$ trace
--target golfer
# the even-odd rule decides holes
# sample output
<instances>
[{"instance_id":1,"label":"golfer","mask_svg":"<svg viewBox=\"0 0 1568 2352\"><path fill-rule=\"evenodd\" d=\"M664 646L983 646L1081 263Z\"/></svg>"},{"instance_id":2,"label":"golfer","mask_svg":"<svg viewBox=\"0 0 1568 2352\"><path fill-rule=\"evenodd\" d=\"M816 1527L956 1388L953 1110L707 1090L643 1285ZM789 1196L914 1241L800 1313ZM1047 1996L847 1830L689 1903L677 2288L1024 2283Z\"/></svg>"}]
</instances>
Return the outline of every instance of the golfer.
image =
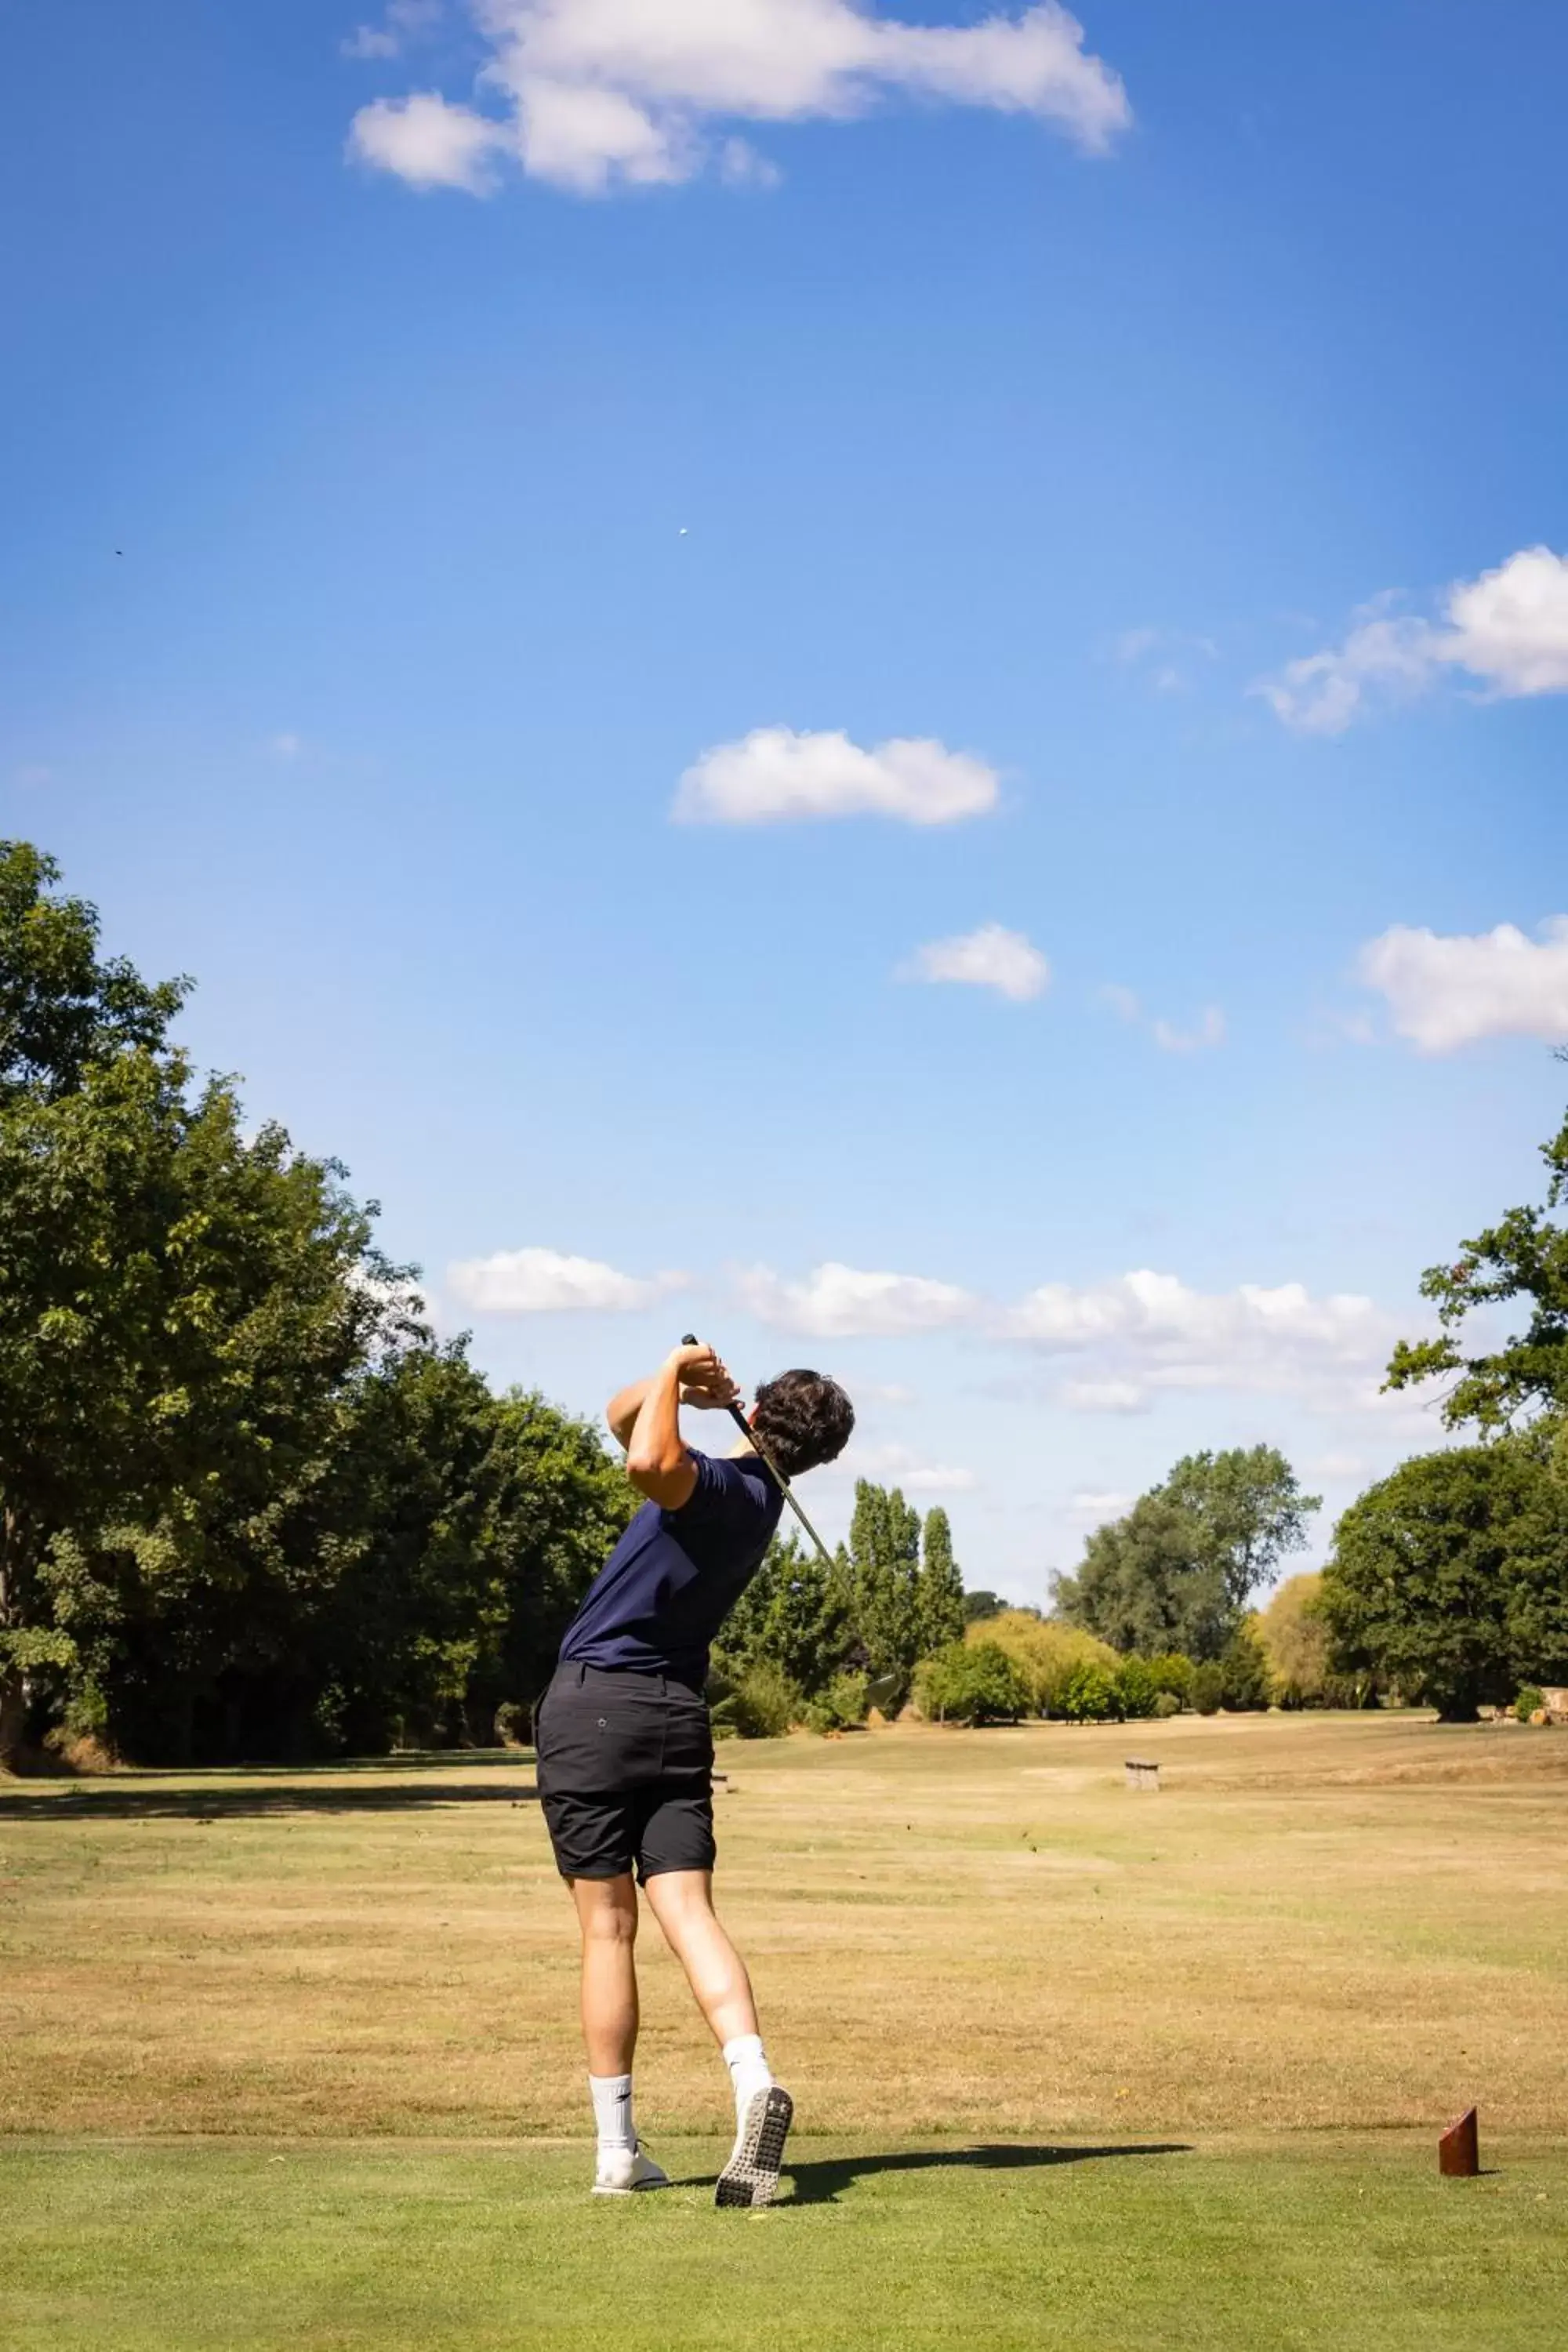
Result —
<instances>
[{"instance_id":1,"label":"golfer","mask_svg":"<svg viewBox=\"0 0 1568 2352\"><path fill-rule=\"evenodd\" d=\"M729 1458L712 1458L682 1442L679 1405L723 1409L737 1399L735 1384L711 1349L689 1343L674 1350L653 1376L625 1388L606 1408L610 1429L626 1451L628 1476L647 1498L595 1580L563 1641L558 1667L536 1715L539 1790L558 1866L574 1896L582 1934L582 2016L597 2136L596 2194L619 2195L668 2185L668 2175L640 2148L633 2116L632 2072L639 2014L634 1952L638 1882L722 2052L735 2095L737 2137L715 2192L721 2207L770 2203L794 2107L767 2064L747 1970L713 1911L712 1732L704 1694L710 1643L761 1564L780 1517L784 1497L765 1462L744 1440ZM855 1419L848 1399L832 1380L798 1369L762 1385L749 1423L786 1480L836 1457L847 1441Z\"/></svg>"}]
</instances>

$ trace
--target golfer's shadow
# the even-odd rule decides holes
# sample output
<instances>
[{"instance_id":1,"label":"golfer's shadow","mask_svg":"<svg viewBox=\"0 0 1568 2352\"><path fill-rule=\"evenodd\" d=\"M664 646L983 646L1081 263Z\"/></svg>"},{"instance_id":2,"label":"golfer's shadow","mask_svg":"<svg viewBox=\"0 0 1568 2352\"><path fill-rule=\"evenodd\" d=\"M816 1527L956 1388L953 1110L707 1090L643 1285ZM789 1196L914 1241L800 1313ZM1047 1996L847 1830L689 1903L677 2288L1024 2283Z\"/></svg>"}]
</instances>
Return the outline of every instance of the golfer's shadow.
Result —
<instances>
[{"instance_id":1,"label":"golfer's shadow","mask_svg":"<svg viewBox=\"0 0 1568 2352\"><path fill-rule=\"evenodd\" d=\"M779 2204L806 2205L838 2201L841 2194L859 2180L877 2175L939 2168L1031 2169L1112 2158L1157 2157L1191 2152L1190 2143L1124 2143L1113 2145L1071 2146L984 2144L797 2161L785 2158L783 2175L794 2183L793 2195L779 2199Z\"/></svg>"}]
</instances>

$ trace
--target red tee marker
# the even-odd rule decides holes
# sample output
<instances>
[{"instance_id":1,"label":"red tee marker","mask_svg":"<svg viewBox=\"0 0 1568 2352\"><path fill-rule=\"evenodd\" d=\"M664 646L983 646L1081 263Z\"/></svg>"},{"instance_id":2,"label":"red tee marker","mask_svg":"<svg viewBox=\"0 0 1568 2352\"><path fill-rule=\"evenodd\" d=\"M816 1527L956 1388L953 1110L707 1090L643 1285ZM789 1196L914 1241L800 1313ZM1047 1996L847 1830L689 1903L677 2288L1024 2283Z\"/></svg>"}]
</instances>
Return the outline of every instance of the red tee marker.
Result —
<instances>
[{"instance_id":1,"label":"red tee marker","mask_svg":"<svg viewBox=\"0 0 1568 2352\"><path fill-rule=\"evenodd\" d=\"M1459 2178L1474 2177L1479 2173L1478 2119L1477 2108L1471 2107L1441 2136L1438 2145L1439 2170L1442 2176Z\"/></svg>"}]
</instances>

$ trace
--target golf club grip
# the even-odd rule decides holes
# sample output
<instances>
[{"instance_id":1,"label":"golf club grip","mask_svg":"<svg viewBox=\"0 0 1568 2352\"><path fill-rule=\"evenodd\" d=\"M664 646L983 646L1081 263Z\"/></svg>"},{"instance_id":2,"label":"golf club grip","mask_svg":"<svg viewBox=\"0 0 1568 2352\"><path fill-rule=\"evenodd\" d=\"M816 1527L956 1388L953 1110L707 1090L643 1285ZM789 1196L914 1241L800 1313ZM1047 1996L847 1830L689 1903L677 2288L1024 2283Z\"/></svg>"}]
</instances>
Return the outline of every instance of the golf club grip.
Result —
<instances>
[{"instance_id":1,"label":"golf club grip","mask_svg":"<svg viewBox=\"0 0 1568 2352\"><path fill-rule=\"evenodd\" d=\"M727 1409L738 1426L750 1436L750 1429L744 1412L738 1403L731 1402ZM681 1345L686 1346L701 1345L695 1333L689 1332L682 1337Z\"/></svg>"}]
</instances>

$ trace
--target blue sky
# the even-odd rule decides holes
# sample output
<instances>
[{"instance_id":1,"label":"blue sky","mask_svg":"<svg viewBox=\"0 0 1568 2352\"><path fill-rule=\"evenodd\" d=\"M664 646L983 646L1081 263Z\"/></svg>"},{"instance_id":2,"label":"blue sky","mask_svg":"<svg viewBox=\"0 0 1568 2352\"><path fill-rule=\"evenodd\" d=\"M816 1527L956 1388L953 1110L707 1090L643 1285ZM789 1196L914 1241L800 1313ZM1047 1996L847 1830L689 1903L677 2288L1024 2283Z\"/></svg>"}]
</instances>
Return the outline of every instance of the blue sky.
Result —
<instances>
[{"instance_id":1,"label":"blue sky","mask_svg":"<svg viewBox=\"0 0 1568 2352\"><path fill-rule=\"evenodd\" d=\"M586 1410L694 1323L750 1381L791 1360L835 1369L863 1404L855 1465L949 1506L968 1579L1037 1601L1093 1523L1194 1444L1279 1442L1333 1508L1435 1431L1430 1414L1375 1397L1389 1334L1419 1328L1418 1271L1507 1202L1538 1191L1533 1147L1558 1121L1568 1000L1562 788L1568 662L1560 121L1568 25L1533 5L1096 6L849 8L847 0L416 0L382 8L61 0L10 19L3 296L0 775L5 829L46 844L144 969L198 977L186 1037L310 1150L340 1153L483 1367ZM823 1473L813 1507L841 1527L849 1477Z\"/></svg>"}]
</instances>

